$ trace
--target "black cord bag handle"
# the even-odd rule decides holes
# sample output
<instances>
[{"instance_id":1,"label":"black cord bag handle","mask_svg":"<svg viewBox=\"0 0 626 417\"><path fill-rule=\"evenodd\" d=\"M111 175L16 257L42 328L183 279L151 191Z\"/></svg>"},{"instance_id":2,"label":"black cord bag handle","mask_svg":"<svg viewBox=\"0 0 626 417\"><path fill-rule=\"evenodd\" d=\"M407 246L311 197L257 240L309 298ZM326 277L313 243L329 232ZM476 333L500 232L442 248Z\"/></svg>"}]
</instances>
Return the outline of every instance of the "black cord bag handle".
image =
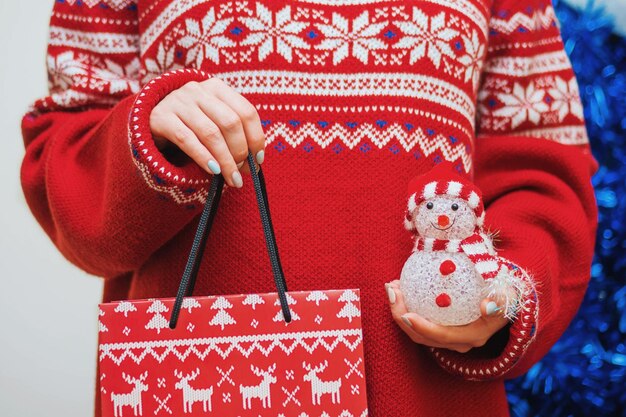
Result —
<instances>
[{"instance_id":1,"label":"black cord bag handle","mask_svg":"<svg viewBox=\"0 0 626 417\"><path fill-rule=\"evenodd\" d=\"M208 236L210 232L219 204L224 184L224 179L221 175L214 175L210 185L206 201L200 219L177 294L169 324L170 329L174 329L177 324L184 297L192 296L195 283ZM291 313L288 306L286 294L287 288L277 248L274 231L271 219L264 177L260 166L257 174L255 167L255 162L250 151L247 158L250 169L259 210L267 248L284 319L288 324L291 320Z\"/></svg>"}]
</instances>

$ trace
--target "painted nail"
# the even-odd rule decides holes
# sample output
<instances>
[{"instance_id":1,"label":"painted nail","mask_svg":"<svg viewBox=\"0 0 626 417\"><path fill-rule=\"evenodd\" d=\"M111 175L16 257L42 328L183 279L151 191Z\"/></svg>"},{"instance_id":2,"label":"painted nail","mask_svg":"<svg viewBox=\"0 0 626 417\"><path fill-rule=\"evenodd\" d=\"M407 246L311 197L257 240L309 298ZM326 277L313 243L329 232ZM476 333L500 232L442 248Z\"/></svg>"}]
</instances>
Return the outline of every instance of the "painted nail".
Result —
<instances>
[{"instance_id":1,"label":"painted nail","mask_svg":"<svg viewBox=\"0 0 626 417\"><path fill-rule=\"evenodd\" d=\"M213 172L213 174L217 175L221 173L221 169L218 163L214 160L210 160L207 164L209 169Z\"/></svg>"},{"instance_id":2,"label":"painted nail","mask_svg":"<svg viewBox=\"0 0 626 417\"><path fill-rule=\"evenodd\" d=\"M236 165L239 170L243 165L244 165L245 161L243 161L241 162Z\"/></svg>"},{"instance_id":3,"label":"painted nail","mask_svg":"<svg viewBox=\"0 0 626 417\"><path fill-rule=\"evenodd\" d=\"M232 175L232 181L235 187L237 188L241 188L243 185L243 180L241 174L237 171L235 171Z\"/></svg>"},{"instance_id":4,"label":"painted nail","mask_svg":"<svg viewBox=\"0 0 626 417\"><path fill-rule=\"evenodd\" d=\"M395 304L396 300L396 296L395 292L393 288L387 284L385 285L390 304Z\"/></svg>"},{"instance_id":5,"label":"painted nail","mask_svg":"<svg viewBox=\"0 0 626 417\"><path fill-rule=\"evenodd\" d=\"M407 317L403 315L404 316L401 316L402 321L409 327L413 327L411 321L407 318L409 317Z\"/></svg>"},{"instance_id":6,"label":"painted nail","mask_svg":"<svg viewBox=\"0 0 626 417\"><path fill-rule=\"evenodd\" d=\"M256 162L257 160L258 164L262 164L264 161L265 153L264 155L264 150L260 150L256 155Z\"/></svg>"},{"instance_id":7,"label":"painted nail","mask_svg":"<svg viewBox=\"0 0 626 417\"><path fill-rule=\"evenodd\" d=\"M492 315L499 311L500 309L496 303L492 301L491 301L487 303L486 309L487 315Z\"/></svg>"}]
</instances>

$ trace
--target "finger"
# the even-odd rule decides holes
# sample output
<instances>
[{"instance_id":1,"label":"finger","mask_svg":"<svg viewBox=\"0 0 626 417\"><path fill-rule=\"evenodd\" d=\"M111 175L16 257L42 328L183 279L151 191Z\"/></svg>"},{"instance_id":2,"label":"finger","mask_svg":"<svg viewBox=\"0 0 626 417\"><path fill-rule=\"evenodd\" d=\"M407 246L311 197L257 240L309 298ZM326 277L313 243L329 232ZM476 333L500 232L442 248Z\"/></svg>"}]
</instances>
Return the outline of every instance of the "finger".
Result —
<instances>
[{"instance_id":1,"label":"finger","mask_svg":"<svg viewBox=\"0 0 626 417\"><path fill-rule=\"evenodd\" d=\"M447 349L456 351L457 352L462 353L466 353L470 351L470 350L474 348L474 346L470 345L452 345L451 347L447 347Z\"/></svg>"},{"instance_id":2,"label":"finger","mask_svg":"<svg viewBox=\"0 0 626 417\"><path fill-rule=\"evenodd\" d=\"M238 188L242 187L243 181L233 157L223 136L219 127L201 111L199 107L193 105L191 106L180 106L176 111L179 117L194 133L200 141L211 153L215 158L228 185Z\"/></svg>"},{"instance_id":3,"label":"finger","mask_svg":"<svg viewBox=\"0 0 626 417\"><path fill-rule=\"evenodd\" d=\"M400 289L400 280L393 280L388 283L389 285L397 289Z\"/></svg>"},{"instance_id":4,"label":"finger","mask_svg":"<svg viewBox=\"0 0 626 417\"><path fill-rule=\"evenodd\" d=\"M399 288L394 287L390 283L386 283L385 286L392 314L399 317L406 313L408 311L404 302L404 298L402 293Z\"/></svg>"},{"instance_id":5,"label":"finger","mask_svg":"<svg viewBox=\"0 0 626 417\"><path fill-rule=\"evenodd\" d=\"M385 283L385 288L390 306L392 317L396 324L415 341L419 343L414 337L418 336L410 328L410 323L406 322L402 317L407 313L407 309L400 291L389 283Z\"/></svg>"},{"instance_id":6,"label":"finger","mask_svg":"<svg viewBox=\"0 0 626 417\"><path fill-rule=\"evenodd\" d=\"M475 344L465 340L459 339L452 341L454 339L447 337L442 337L439 335L424 331L423 327L424 323L441 328L443 332L448 332L452 334L457 326L442 326L432 322L417 314L413 313L406 313L401 318L405 325L414 333L418 335L425 341L423 344L434 347L441 347L459 352L465 353L475 346Z\"/></svg>"},{"instance_id":7,"label":"finger","mask_svg":"<svg viewBox=\"0 0 626 417\"><path fill-rule=\"evenodd\" d=\"M457 344L441 343L435 340L429 338L415 331L413 326L413 322L409 313L401 316L396 322L407 335L415 342L429 347L438 348L443 348L463 353L469 351L473 346L466 344Z\"/></svg>"},{"instance_id":8,"label":"finger","mask_svg":"<svg viewBox=\"0 0 626 417\"><path fill-rule=\"evenodd\" d=\"M484 345L494 333L506 324L495 320L486 320L481 318L469 324L462 326L442 326L431 322L417 315L411 315L409 318L413 328L419 334L440 344L449 345L470 345L474 347L479 347Z\"/></svg>"},{"instance_id":9,"label":"finger","mask_svg":"<svg viewBox=\"0 0 626 417\"><path fill-rule=\"evenodd\" d=\"M209 161L216 161L214 156L211 153L200 141L192 130L181 120L173 114L170 113L164 116L159 126L163 126L153 133L165 137L179 148L200 166L209 173L216 174L209 167Z\"/></svg>"},{"instance_id":10,"label":"finger","mask_svg":"<svg viewBox=\"0 0 626 417\"><path fill-rule=\"evenodd\" d=\"M238 165L245 161L248 153L248 145L241 118L228 104L217 98L208 94L203 91L200 99L197 103L200 108L219 128L233 158Z\"/></svg>"},{"instance_id":11,"label":"finger","mask_svg":"<svg viewBox=\"0 0 626 417\"><path fill-rule=\"evenodd\" d=\"M490 299L484 299L481 303L480 308L481 312L481 316L486 319L491 319L499 317L503 317L503 308L494 301Z\"/></svg>"},{"instance_id":12,"label":"finger","mask_svg":"<svg viewBox=\"0 0 626 417\"><path fill-rule=\"evenodd\" d=\"M505 317L505 312L503 307L497 304L492 300L488 299L484 299L481 303L481 318L488 332L492 334L498 331L502 328L509 323L509 319Z\"/></svg>"},{"instance_id":13,"label":"finger","mask_svg":"<svg viewBox=\"0 0 626 417\"><path fill-rule=\"evenodd\" d=\"M425 337L445 345L460 344L469 344L470 341L474 340L474 336L469 328L473 326L469 325L465 326L442 326L427 320L419 315L412 313L405 314L405 319L409 321L414 331Z\"/></svg>"},{"instance_id":14,"label":"finger","mask_svg":"<svg viewBox=\"0 0 626 417\"><path fill-rule=\"evenodd\" d=\"M433 347L447 347L423 336L413 331L410 323L404 318L408 312L404 300L403 294L399 289L394 287L390 283L385 285L390 304L392 316L395 322L414 342Z\"/></svg>"},{"instance_id":15,"label":"finger","mask_svg":"<svg viewBox=\"0 0 626 417\"><path fill-rule=\"evenodd\" d=\"M258 164L262 164L265 157L265 134L262 127L260 117L255 107L248 100L235 90L218 78L212 78L204 83L205 87L237 113L242 122L248 146Z\"/></svg>"}]
</instances>

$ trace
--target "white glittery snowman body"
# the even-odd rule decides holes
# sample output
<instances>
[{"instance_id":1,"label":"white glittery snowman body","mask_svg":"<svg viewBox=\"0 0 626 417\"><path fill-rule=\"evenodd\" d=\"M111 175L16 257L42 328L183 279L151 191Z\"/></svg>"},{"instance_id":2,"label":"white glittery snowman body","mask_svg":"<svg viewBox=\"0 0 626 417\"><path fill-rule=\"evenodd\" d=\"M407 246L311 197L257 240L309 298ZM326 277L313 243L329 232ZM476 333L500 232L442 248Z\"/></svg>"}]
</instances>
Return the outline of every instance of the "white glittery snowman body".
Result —
<instances>
[{"instance_id":1,"label":"white glittery snowman body","mask_svg":"<svg viewBox=\"0 0 626 417\"><path fill-rule=\"evenodd\" d=\"M417 208L413 220L418 239L423 241L422 248L414 250L404 265L400 279L400 286L408 309L435 323L443 325L463 325L474 321L480 317L480 303L487 294L487 284L467 255L458 249L460 242L475 233L477 220L473 211L463 199L444 196L438 196L424 201ZM434 249L434 240L447 241L445 248ZM493 250L490 239L485 236L485 243Z\"/></svg>"},{"instance_id":2,"label":"white glittery snowman body","mask_svg":"<svg viewBox=\"0 0 626 417\"><path fill-rule=\"evenodd\" d=\"M462 325L474 321L480 317L480 306L486 286L485 281L475 270L473 264L464 253L447 253L443 251L436 251L430 252L420 251L413 252L403 267L400 280L403 293L408 310L414 312L431 321L443 325ZM441 265L450 265L451 261L455 266L455 272L445 274L441 272Z\"/></svg>"}]
</instances>

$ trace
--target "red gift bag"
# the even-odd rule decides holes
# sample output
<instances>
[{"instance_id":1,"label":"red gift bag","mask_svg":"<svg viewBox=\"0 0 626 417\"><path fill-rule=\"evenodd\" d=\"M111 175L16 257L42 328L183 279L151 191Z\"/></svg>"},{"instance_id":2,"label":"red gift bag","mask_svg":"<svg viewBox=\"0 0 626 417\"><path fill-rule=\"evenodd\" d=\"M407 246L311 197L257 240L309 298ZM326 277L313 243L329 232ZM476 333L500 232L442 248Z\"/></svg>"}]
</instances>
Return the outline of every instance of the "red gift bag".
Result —
<instances>
[{"instance_id":1,"label":"red gift bag","mask_svg":"<svg viewBox=\"0 0 626 417\"><path fill-rule=\"evenodd\" d=\"M224 181L222 176L214 176L178 294L176 298L122 301L100 304L99 358L102 416L107 417L172 415L176 416L361 417L367 415L366 390L363 355L359 289L287 292L272 227L262 171L252 175L278 293L191 297L195 279L205 242L218 206ZM249 166L255 166L251 153L248 158Z\"/></svg>"}]
</instances>

